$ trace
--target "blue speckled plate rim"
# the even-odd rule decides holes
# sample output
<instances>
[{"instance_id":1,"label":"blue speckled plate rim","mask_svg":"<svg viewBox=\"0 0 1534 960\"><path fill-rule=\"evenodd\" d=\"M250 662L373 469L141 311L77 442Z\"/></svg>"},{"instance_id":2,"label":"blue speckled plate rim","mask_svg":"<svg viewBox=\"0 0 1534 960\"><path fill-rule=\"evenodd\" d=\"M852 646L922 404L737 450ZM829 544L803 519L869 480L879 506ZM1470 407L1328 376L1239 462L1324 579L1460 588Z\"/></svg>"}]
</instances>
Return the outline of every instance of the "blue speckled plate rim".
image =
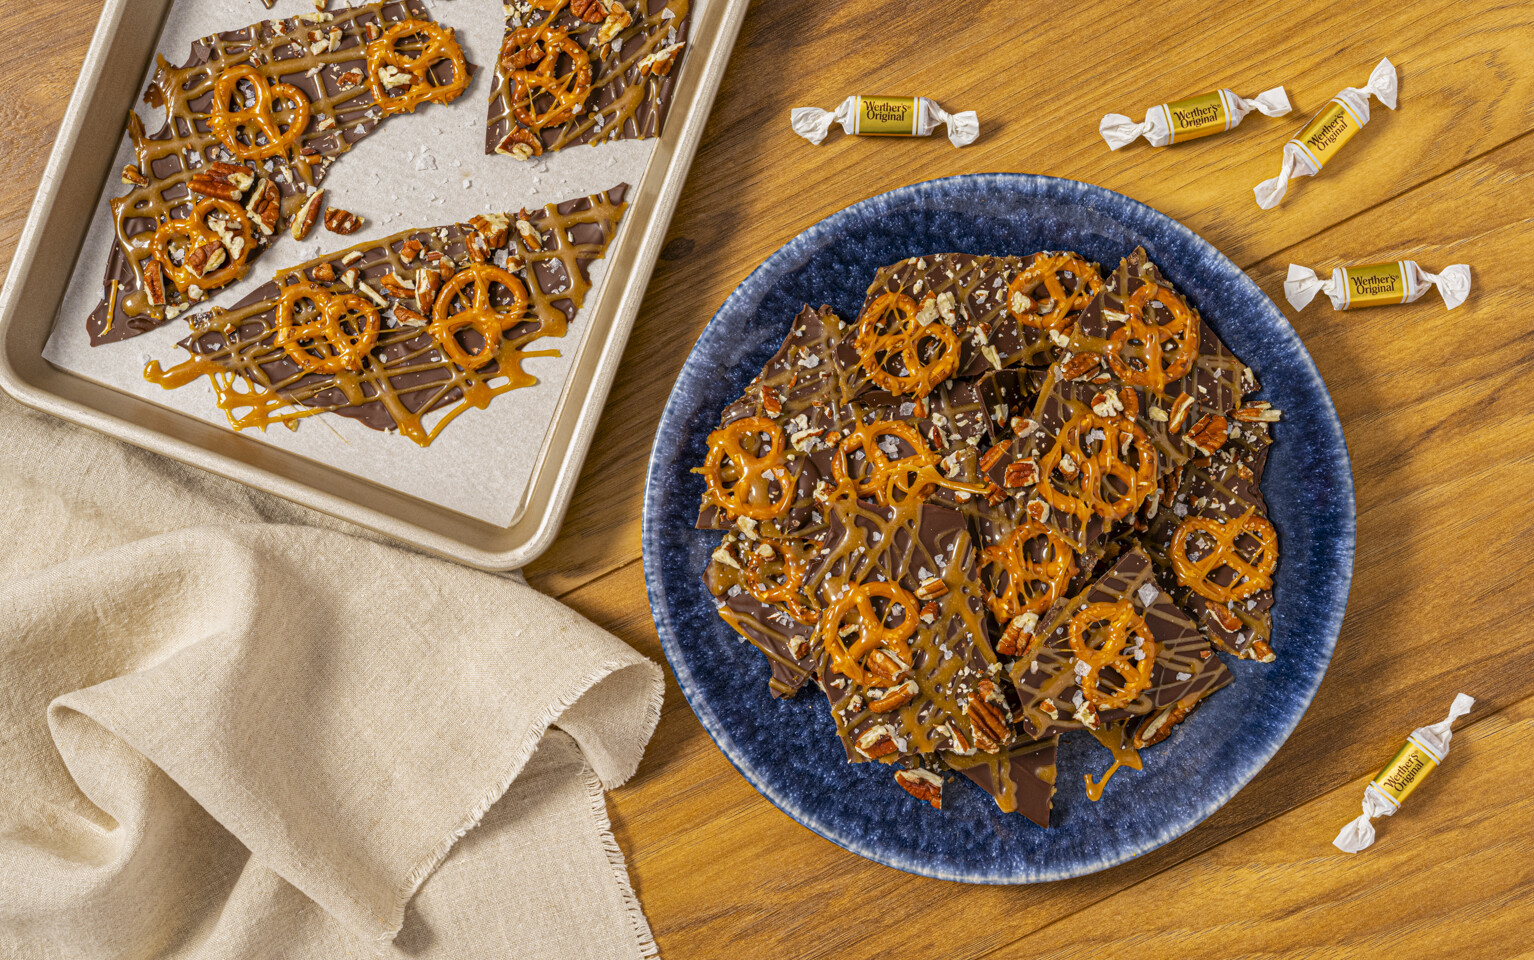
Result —
<instances>
[{"instance_id":1,"label":"blue speckled plate rim","mask_svg":"<svg viewBox=\"0 0 1534 960\"><path fill-rule=\"evenodd\" d=\"M1274 728L1264 750L1250 752L1241 770L1232 772L1229 789L1213 796L1179 828L1135 846L1122 847L1092 863L1074 863L1061 869L1034 869L1022 876L970 875L939 869L911 858L891 856L857 837L826 826L773 788L771 779L739 761L740 751L708 705L692 698L693 677L685 659L677 654L669 610L657 563L652 562L658 476L656 450L677 444L672 437L681 427L673 417L677 396L675 388L665 407L650 454L642 516L641 539L647 595L662 646L689 707L729 762L765 798L794 821L838 846L865 858L908 873L957 882L1006 885L1063 880L1098 872L1132 860L1189 832L1222 807L1264 768L1292 733L1312 702L1327 670L1319 669L1304 697L1305 709L1296 711L1288 725ZM812 225L783 245L749 274L719 308L695 344L676 382L681 384L703 374L708 345L717 328L713 322L785 261L802 260L821 247L823 237L878 203L916 199L951 186L971 185L1036 194L1057 191L1117 199L1138 209L1149 219L1159 221L1244 280L1272 312L1275 330L1296 349L1328 416L1324 419L1341 453L1335 476L1345 494L1341 541L1334 546L1342 567L1327 621L1313 626L1322 635L1325 664L1329 667L1347 605L1356 543L1356 504L1349 452L1333 402L1313 359L1280 311L1251 279L1219 250L1178 221L1141 202L1102 187L1068 179L1021 173L981 173L960 175L919 182L854 203Z\"/></svg>"}]
</instances>

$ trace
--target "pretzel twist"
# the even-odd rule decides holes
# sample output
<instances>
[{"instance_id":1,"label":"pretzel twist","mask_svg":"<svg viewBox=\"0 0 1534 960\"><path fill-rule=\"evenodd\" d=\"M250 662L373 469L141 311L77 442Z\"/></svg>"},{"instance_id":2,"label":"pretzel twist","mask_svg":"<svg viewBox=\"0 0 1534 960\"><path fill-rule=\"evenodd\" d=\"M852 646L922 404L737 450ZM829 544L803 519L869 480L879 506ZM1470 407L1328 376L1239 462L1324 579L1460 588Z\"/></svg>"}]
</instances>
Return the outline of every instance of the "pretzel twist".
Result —
<instances>
[{"instance_id":1,"label":"pretzel twist","mask_svg":"<svg viewBox=\"0 0 1534 960\"><path fill-rule=\"evenodd\" d=\"M928 446L914 426L905 421L881 420L870 423L857 423L842 440L832 460L832 478L837 490L861 497L874 499L882 506L889 506L913 496L924 499L940 486L976 494L985 493L984 484L973 484L948 479L936 468L939 458ZM885 437L893 437L911 447L912 453L897 457L890 456L879 443ZM858 451L862 451L864 471L861 476L853 476L849 457Z\"/></svg>"},{"instance_id":2,"label":"pretzel twist","mask_svg":"<svg viewBox=\"0 0 1534 960\"><path fill-rule=\"evenodd\" d=\"M512 108L515 119L535 132L563 124L577 117L592 92L592 67L589 54L564 31L548 31L541 27L520 29L509 39L505 49L510 50L514 41L518 41L518 53L509 57L503 52L503 65L517 64L508 72L514 87ZM544 96L552 97L553 102L541 110L535 101ZM558 72L562 55L570 60L570 68L564 73Z\"/></svg>"},{"instance_id":3,"label":"pretzel twist","mask_svg":"<svg viewBox=\"0 0 1534 960\"><path fill-rule=\"evenodd\" d=\"M214 197L204 197L196 202L187 217L167 221L159 226L150 242L150 254L163 268L178 290L184 294L194 285L205 291L219 288L244 276L248 257L255 245L254 229L244 210L239 203ZM238 256L233 256L225 245L226 262L214 271L199 275L186 265L186 257L199 248L211 243L222 243L218 234L207 225L207 219L215 213L223 213L234 236L244 241ZM177 263L173 255L179 247L181 262Z\"/></svg>"},{"instance_id":4,"label":"pretzel twist","mask_svg":"<svg viewBox=\"0 0 1534 960\"><path fill-rule=\"evenodd\" d=\"M884 580L853 585L827 609L823 619L822 646L835 670L860 685L869 687L885 681L862 664L866 657L882 647L894 652L903 663L913 662L909 642L917 627L920 604L916 597L897 584ZM842 631L848 616L854 613L858 616L855 628L857 638L850 646L844 642ZM886 622L897 605L902 615L893 626ZM882 610L875 610L874 598L882 598L888 602Z\"/></svg>"},{"instance_id":5,"label":"pretzel twist","mask_svg":"<svg viewBox=\"0 0 1534 960\"><path fill-rule=\"evenodd\" d=\"M786 510L794 499L794 480L787 472L782 429L767 417L750 417L734 421L710 434L708 439L709 451L701 472L706 480L708 497L732 519L742 517L760 521L775 518ZM766 449L746 450L744 438L751 435L766 437ZM735 477L727 481L723 473L727 464ZM777 496L772 493L772 483L777 483Z\"/></svg>"},{"instance_id":6,"label":"pretzel twist","mask_svg":"<svg viewBox=\"0 0 1534 960\"><path fill-rule=\"evenodd\" d=\"M214 86L214 97L206 121L210 130L228 151L240 159L257 160L286 155L297 142L308 126L311 114L311 103L299 89L289 84L271 81L250 65L238 65L220 72ZM253 89L253 101L240 109L231 109L230 104L239 94L238 82L247 81ZM274 109L274 104L285 101L292 105L286 109Z\"/></svg>"},{"instance_id":7,"label":"pretzel twist","mask_svg":"<svg viewBox=\"0 0 1534 960\"><path fill-rule=\"evenodd\" d=\"M750 596L762 603L781 605L791 617L802 624L813 625L818 622L819 615L810 604L803 589L809 559L795 541L762 537L756 543L770 547L773 555L765 557L749 542L742 544L742 575L743 587Z\"/></svg>"},{"instance_id":8,"label":"pretzel twist","mask_svg":"<svg viewBox=\"0 0 1534 960\"><path fill-rule=\"evenodd\" d=\"M1143 618L1128 599L1114 602L1098 602L1085 605L1071 619L1068 626L1068 640L1073 654L1089 668L1077 681L1084 697L1100 711L1126 707L1149 687L1154 663L1161 649ZM1105 667L1113 670L1122 679L1122 688L1115 693L1102 689L1101 672ZM1096 625L1106 623L1106 632L1090 639L1088 635ZM1130 642L1131 636L1137 640L1138 651ZM1094 645L1090 640L1102 641Z\"/></svg>"},{"instance_id":9,"label":"pretzel twist","mask_svg":"<svg viewBox=\"0 0 1534 960\"><path fill-rule=\"evenodd\" d=\"M1064 330L1069 324L1069 315L1082 308L1104 288L1096 266L1071 253L1038 254L1030 265L1014 277L1008 288L1008 311L1021 324L1043 330ZM1039 314L1027 309L1020 312L1013 308L1019 293L1031 303L1040 301L1034 294L1042 285L1047 295L1045 302L1054 304L1047 313ZM1060 276L1064 272L1072 273L1076 281L1074 290L1066 292Z\"/></svg>"},{"instance_id":10,"label":"pretzel twist","mask_svg":"<svg viewBox=\"0 0 1534 960\"><path fill-rule=\"evenodd\" d=\"M469 74L463 54L452 29L430 21L409 19L395 23L377 39L367 45L366 61L370 85L375 102L385 115L414 111L420 104L428 102L448 103L467 89ZM386 65L413 78L403 93L390 96L381 73ZM430 72L443 61L451 64L452 76L446 83L435 84ZM398 48L401 41L417 35L425 37L425 46L413 54Z\"/></svg>"},{"instance_id":11,"label":"pretzel twist","mask_svg":"<svg viewBox=\"0 0 1534 960\"><path fill-rule=\"evenodd\" d=\"M1168 287L1153 283L1144 283L1133 292L1125 303L1126 322L1112 333L1104 353L1113 373L1126 383L1160 391L1189 372L1198 355L1200 344L1199 323L1182 297ZM1167 322L1159 324L1150 321L1146 315L1151 302L1160 303L1170 316ZM1169 355L1165 349L1168 342L1173 344Z\"/></svg>"},{"instance_id":12,"label":"pretzel twist","mask_svg":"<svg viewBox=\"0 0 1534 960\"><path fill-rule=\"evenodd\" d=\"M453 275L438 293L429 330L450 361L467 370L476 370L486 365L498 355L503 333L525 319L529 299L528 290L521 280L501 268L485 263L471 263ZM464 349L456 334L465 328L474 329L484 341L483 345L472 353ZM497 283L511 293L512 302L507 306L497 306L491 299L492 287ZM467 303L461 306L455 302L467 288L473 288L465 297Z\"/></svg>"},{"instance_id":13,"label":"pretzel twist","mask_svg":"<svg viewBox=\"0 0 1534 960\"><path fill-rule=\"evenodd\" d=\"M1226 604L1244 599L1273 585L1271 577L1278 559L1276 531L1268 520L1256 514L1254 506L1238 517L1222 521L1207 517L1187 516L1174 532L1170 555L1178 582L1210 600ZM1197 533L1212 540L1215 548L1196 562L1188 557L1190 540ZM1249 560L1237 547L1237 541L1244 535L1252 537L1258 544L1256 555ZM1221 586L1209 578L1221 568L1229 568L1234 575L1230 584Z\"/></svg>"},{"instance_id":14,"label":"pretzel twist","mask_svg":"<svg viewBox=\"0 0 1534 960\"><path fill-rule=\"evenodd\" d=\"M1004 624L1025 613L1043 614L1064 591L1070 579L1077 571L1076 556L1068 541L1043 524L1030 519L1013 530L1003 542L984 548L981 558L982 565L993 565L1006 575L1006 584L1000 590L988 591L987 603L999 622ZM1045 542L1041 557L1036 560L1028 551L1028 544L1041 537Z\"/></svg>"},{"instance_id":15,"label":"pretzel twist","mask_svg":"<svg viewBox=\"0 0 1534 960\"><path fill-rule=\"evenodd\" d=\"M311 283L301 283L285 289L277 305L274 344L281 346L289 357L310 373L331 374L362 370L364 359L376 343L380 325L380 315L376 306L364 297L353 293L332 294L327 288ZM305 300L314 303L314 315L305 322L297 322L296 305Z\"/></svg>"},{"instance_id":16,"label":"pretzel twist","mask_svg":"<svg viewBox=\"0 0 1534 960\"><path fill-rule=\"evenodd\" d=\"M1083 524L1095 514L1110 522L1121 519L1137 509L1158 483L1158 455L1145 432L1136 424L1123 417L1106 418L1087 411L1071 419L1060 431L1054 444L1041 460L1037 493L1052 509L1075 515ZM1088 434L1101 429L1103 436L1094 452L1087 454ZM1076 493L1064 488L1057 477L1076 487ZM1073 470L1064 469L1066 456Z\"/></svg>"},{"instance_id":17,"label":"pretzel twist","mask_svg":"<svg viewBox=\"0 0 1534 960\"><path fill-rule=\"evenodd\" d=\"M858 319L854 342L862 366L873 383L895 395L911 394L919 398L925 397L957 371L960 358L959 342L954 330L940 320L924 324L917 321L918 305L909 295L890 290L871 301ZM903 372L897 373L889 369L890 364L898 360ZM924 345L929 357L923 360Z\"/></svg>"}]
</instances>

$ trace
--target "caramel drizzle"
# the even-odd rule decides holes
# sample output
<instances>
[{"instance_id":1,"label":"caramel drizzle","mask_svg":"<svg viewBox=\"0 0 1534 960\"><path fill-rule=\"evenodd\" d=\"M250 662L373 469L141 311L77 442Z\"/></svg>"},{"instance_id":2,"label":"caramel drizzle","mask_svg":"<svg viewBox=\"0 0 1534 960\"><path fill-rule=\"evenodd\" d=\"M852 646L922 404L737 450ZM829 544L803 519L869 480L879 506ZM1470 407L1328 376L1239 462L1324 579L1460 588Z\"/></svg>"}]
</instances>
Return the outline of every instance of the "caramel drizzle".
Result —
<instances>
[{"instance_id":1,"label":"caramel drizzle","mask_svg":"<svg viewBox=\"0 0 1534 960\"><path fill-rule=\"evenodd\" d=\"M625 138L627 125L632 121L636 124L635 138L644 139L660 132L637 129L637 111L645 102L657 102L666 76L640 76L637 69L641 60L671 43L689 14L690 0L670 0L659 10L648 12L649 0L630 4L612 0L612 6L625 6L634 21L616 36L621 46L618 56L608 61L613 49L611 43L597 46L595 38L600 24L586 24L567 10L569 0L532 0L532 11L545 14L534 23L525 26L543 28L543 35L569 34L586 50L594 69L589 94L574 118L546 129L556 131L552 140L543 140L543 129L533 129L546 150L558 150L580 140L588 131L596 130L589 143ZM516 87L513 76L500 59L490 102L489 127L504 123L508 130L529 129L515 117ZM514 14L507 20L507 37L524 26L518 23L520 15ZM553 101L551 94L534 98L533 109L541 101Z\"/></svg>"},{"instance_id":2,"label":"caramel drizzle","mask_svg":"<svg viewBox=\"0 0 1534 960\"><path fill-rule=\"evenodd\" d=\"M560 355L558 350L529 351L527 346L538 339L563 337L569 327L566 309L579 310L590 285L582 266L602 257L627 204L594 194L586 209L562 214L553 203L531 222L540 238L541 250L531 250L525 237L515 236L515 256L506 262L527 285L531 303L525 321L510 327L496 349L494 361L473 371L452 364L434 338L418 326L405 326L394 313L394 325L380 330L375 346L363 357L361 370L317 375L293 366L270 368L287 354L275 341L275 296L198 319L196 343L216 333L217 345L165 371L156 360L146 366L145 378L171 390L206 375L233 429L293 424L306 417L376 401L384 406L400 432L419 445L428 446L451 421L469 408L484 408L497 396L538 382L521 365L524 358ZM410 277L430 253L441 253L465 266L464 242L470 231L461 227L407 231L280 271L288 280L314 280L313 268L330 264L337 275L355 268L364 278L384 266L381 272ZM598 225L602 238L600 242L577 242L571 229L584 225ZM400 252L407 239L422 243L424 250L407 262ZM311 321L312 304L308 313L295 309L295 323ZM336 280L331 292L348 292L343 280ZM438 412L441 418L428 428L423 419ZM391 308L400 304L383 293ZM345 262L356 251L362 259ZM554 289L543 288L548 276Z\"/></svg>"},{"instance_id":3,"label":"caramel drizzle","mask_svg":"<svg viewBox=\"0 0 1534 960\"><path fill-rule=\"evenodd\" d=\"M309 98L310 123L281 155L257 162L252 172L280 184L284 195L282 224L302 205L305 193L319 184L333 159L349 151L365 125L376 123L389 114L373 104L363 52L370 35L385 24L410 19L430 19L417 0L388 0L336 11L332 20L312 23L301 17L265 21L198 41L208 49L206 62L175 68L161 55L145 101L164 110L166 123L159 133L148 135L137 112L129 111L128 128L138 170L150 181L111 201L116 245L133 269L132 290L119 299L125 316L167 320L166 306L152 304L145 289L144 264L152 255L151 242L158 225L187 216L192 197L187 186L195 174L212 162L237 162L208 125L217 81L224 72L246 66L271 83L296 74L309 74L325 95ZM334 28L343 31L336 50L313 51L307 35L310 30L326 34ZM338 81L347 63L364 75L357 85L342 88ZM251 250L248 258L225 283L244 277L259 250ZM113 328L115 312L104 319L102 334ZM413 41L399 45L403 51L421 46ZM177 298L166 288L167 306Z\"/></svg>"},{"instance_id":4,"label":"caramel drizzle","mask_svg":"<svg viewBox=\"0 0 1534 960\"><path fill-rule=\"evenodd\" d=\"M1052 764L1042 765L1032 772L1022 765L1020 758L1039 751L1057 747L1059 738L1051 737L1030 743L1006 748L998 752L974 752L967 754L947 752L942 754L945 764L957 772L986 767L993 787L992 796L1002 812L1016 812L1018 808L1018 782L1013 770L1034 775L1041 782L1052 786L1056 779L1056 766Z\"/></svg>"},{"instance_id":5,"label":"caramel drizzle","mask_svg":"<svg viewBox=\"0 0 1534 960\"><path fill-rule=\"evenodd\" d=\"M1088 798L1095 803L1099 801L1107 784L1118 770L1126 768L1138 771L1143 769L1143 762L1139 753L1131 744L1128 732L1128 720L1110 726L1089 731L1112 755L1112 763L1097 781L1089 774L1083 774Z\"/></svg>"}]
</instances>

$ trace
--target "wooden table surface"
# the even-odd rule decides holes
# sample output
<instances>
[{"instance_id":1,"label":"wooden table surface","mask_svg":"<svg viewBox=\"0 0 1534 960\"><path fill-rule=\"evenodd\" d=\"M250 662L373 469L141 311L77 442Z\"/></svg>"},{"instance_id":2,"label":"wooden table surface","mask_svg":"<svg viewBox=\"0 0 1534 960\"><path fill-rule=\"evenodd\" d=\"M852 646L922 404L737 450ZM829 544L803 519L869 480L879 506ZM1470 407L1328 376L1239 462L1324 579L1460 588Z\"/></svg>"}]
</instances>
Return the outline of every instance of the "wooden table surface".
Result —
<instances>
[{"instance_id":1,"label":"wooden table surface","mask_svg":"<svg viewBox=\"0 0 1534 960\"><path fill-rule=\"evenodd\" d=\"M665 957L1345 957L1534 957L1534 797L1534 602L1526 560L1534 540L1534 220L1534 32L1528 5L1480 0L1127 4L1106 0L1054 4L758 0L748 16L559 541L527 571L531 581L663 662L643 588L639 528L645 462L659 414L689 349L715 309L754 266L800 231L847 204L914 181L976 171L1024 171L1080 179L1131 195L1182 221L1240 264L1288 315L1329 385L1347 435L1357 486L1358 545L1351 601L1329 673L1305 719L1269 766L1225 807L1189 834L1124 866L1068 882L1017 888L970 887L908 876L857 858L796 825L746 785L701 729L669 675L665 713L639 773L609 804L636 885ZM7 58L0 66L0 264L8 263L99 11L99 0L5 0ZM1338 314L1322 300L1297 316L1281 298L1289 262L1319 267L1400 259L1473 265L1476 286L1466 306L1447 314L1435 292L1415 304ZM959 151L944 141L832 137L817 149L789 133L790 106L832 106L852 92L932 95L948 108L980 111L983 137ZM1250 188L1276 172L1284 140L1341 87L1362 84L1383 55L1400 69L1400 109L1382 109L1319 177L1297 181L1279 209L1259 211ZM1251 114L1236 131L1158 151L1140 143L1112 154L1095 133L1100 117L1226 86L1246 96L1283 82L1297 111L1278 121ZM1461 689L1479 700L1455 734L1453 755L1360 856L1339 855L1329 841L1358 810L1364 784L1412 728L1438 719Z\"/></svg>"}]
</instances>

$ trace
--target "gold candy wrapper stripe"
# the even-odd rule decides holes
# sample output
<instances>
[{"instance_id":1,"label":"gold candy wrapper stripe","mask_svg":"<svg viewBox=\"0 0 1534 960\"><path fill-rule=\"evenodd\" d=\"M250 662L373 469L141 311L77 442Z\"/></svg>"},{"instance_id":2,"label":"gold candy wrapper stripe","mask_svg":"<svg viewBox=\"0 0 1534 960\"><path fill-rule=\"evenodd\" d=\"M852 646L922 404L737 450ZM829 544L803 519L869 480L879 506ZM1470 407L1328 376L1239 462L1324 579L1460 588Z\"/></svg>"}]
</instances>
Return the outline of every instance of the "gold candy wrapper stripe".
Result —
<instances>
[{"instance_id":1,"label":"gold candy wrapper stripe","mask_svg":"<svg viewBox=\"0 0 1534 960\"><path fill-rule=\"evenodd\" d=\"M892 136L915 136L918 126L919 97L859 96L854 135Z\"/></svg>"},{"instance_id":2,"label":"gold candy wrapper stripe","mask_svg":"<svg viewBox=\"0 0 1534 960\"><path fill-rule=\"evenodd\" d=\"M1321 169L1329 159L1361 129L1366 122L1341 98L1333 98L1300 132L1291 142L1295 144L1316 170Z\"/></svg>"},{"instance_id":3,"label":"gold candy wrapper stripe","mask_svg":"<svg viewBox=\"0 0 1534 960\"><path fill-rule=\"evenodd\" d=\"M1169 103L1163 107L1167 114L1172 143L1182 142L1224 132L1230 129L1234 108L1228 101L1229 91L1218 90L1213 92Z\"/></svg>"},{"instance_id":4,"label":"gold candy wrapper stripe","mask_svg":"<svg viewBox=\"0 0 1534 960\"><path fill-rule=\"evenodd\" d=\"M1424 779L1442 762L1429 748L1414 739L1409 738L1399 751L1374 778L1372 785L1399 807Z\"/></svg>"}]
</instances>

